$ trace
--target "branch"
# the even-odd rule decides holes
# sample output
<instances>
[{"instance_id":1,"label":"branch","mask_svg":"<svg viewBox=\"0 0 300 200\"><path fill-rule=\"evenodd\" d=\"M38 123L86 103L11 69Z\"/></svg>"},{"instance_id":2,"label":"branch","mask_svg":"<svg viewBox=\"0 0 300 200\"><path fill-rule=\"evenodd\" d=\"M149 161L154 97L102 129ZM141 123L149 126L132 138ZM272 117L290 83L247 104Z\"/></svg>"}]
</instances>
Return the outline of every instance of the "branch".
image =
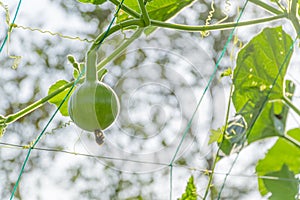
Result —
<instances>
[{"instance_id":1,"label":"branch","mask_svg":"<svg viewBox=\"0 0 300 200\"><path fill-rule=\"evenodd\" d=\"M297 0L292 0L291 7L289 9L289 18L291 21L296 31L297 37L299 37L300 31L300 26L299 21L297 17Z\"/></svg>"},{"instance_id":2,"label":"branch","mask_svg":"<svg viewBox=\"0 0 300 200\"><path fill-rule=\"evenodd\" d=\"M282 12L279 10L278 10L275 8L259 0L248 0L251 2L261 7L270 12L274 14L279 15L283 14L283 12Z\"/></svg>"},{"instance_id":3,"label":"branch","mask_svg":"<svg viewBox=\"0 0 300 200\"><path fill-rule=\"evenodd\" d=\"M264 18L248 21L236 23L225 23L212 25L194 26L178 24L174 24L160 21L155 20L151 20L151 25L154 26L160 27L173 29L185 31L194 32L206 31L213 30L218 30L223 29L221 30L227 29L231 29L235 27L237 27L251 25L277 20L286 17L286 14L282 14L280 15L274 16L272 17Z\"/></svg>"},{"instance_id":4,"label":"branch","mask_svg":"<svg viewBox=\"0 0 300 200\"><path fill-rule=\"evenodd\" d=\"M297 0L292 0L291 8L290 9L290 13L295 16L297 15Z\"/></svg>"},{"instance_id":5,"label":"branch","mask_svg":"<svg viewBox=\"0 0 300 200\"><path fill-rule=\"evenodd\" d=\"M175 29L184 31L197 32L209 30L231 29L232 28L236 26L244 26L257 24L277 20L286 17L286 16L287 15L284 14L275 16L272 17L264 18L248 21L236 23L227 23L212 25L194 26L178 24L174 24L155 20L150 20L151 25L153 26L165 28ZM124 21L112 27L108 33L107 32L106 37L118 31L119 30L133 26L138 26L143 28L144 24L143 20L139 19L132 19L130 20ZM101 33L96 39L94 43L91 48L91 49L95 48L102 39L104 37L105 33Z\"/></svg>"},{"instance_id":6,"label":"branch","mask_svg":"<svg viewBox=\"0 0 300 200\"><path fill-rule=\"evenodd\" d=\"M131 43L141 35L144 29L143 28L139 28L133 35L120 46L110 55L100 62L97 66L97 71L101 70L105 65L122 53Z\"/></svg>"},{"instance_id":7,"label":"branch","mask_svg":"<svg viewBox=\"0 0 300 200\"><path fill-rule=\"evenodd\" d=\"M143 19L145 27L150 25L150 19L148 13L144 4L143 0L138 0L139 6L141 10L142 13L141 18Z\"/></svg>"},{"instance_id":8,"label":"branch","mask_svg":"<svg viewBox=\"0 0 300 200\"><path fill-rule=\"evenodd\" d=\"M112 34L124 28L128 28L132 26L137 26L142 27L144 23L143 22L141 19L133 19L125 21L124 21L112 27L111 28L108 33L104 32L97 37L92 45L91 50L92 50L97 47L99 43L103 38L103 37L107 37Z\"/></svg>"}]
</instances>

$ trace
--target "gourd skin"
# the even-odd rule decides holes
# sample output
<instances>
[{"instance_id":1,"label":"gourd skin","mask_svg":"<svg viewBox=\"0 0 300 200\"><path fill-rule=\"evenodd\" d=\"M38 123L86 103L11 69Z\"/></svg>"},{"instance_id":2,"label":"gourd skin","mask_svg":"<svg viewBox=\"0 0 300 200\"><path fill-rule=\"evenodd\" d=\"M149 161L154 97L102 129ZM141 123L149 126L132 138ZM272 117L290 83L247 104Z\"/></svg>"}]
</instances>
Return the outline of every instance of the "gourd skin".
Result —
<instances>
[{"instance_id":1,"label":"gourd skin","mask_svg":"<svg viewBox=\"0 0 300 200\"><path fill-rule=\"evenodd\" d=\"M106 129L111 126L117 117L119 113L119 101L117 96L113 90L107 85L103 83L98 81L92 82L86 81L80 86L76 89L70 98L68 108L69 114L74 123L79 127L84 130L89 131L102 130Z\"/></svg>"}]
</instances>

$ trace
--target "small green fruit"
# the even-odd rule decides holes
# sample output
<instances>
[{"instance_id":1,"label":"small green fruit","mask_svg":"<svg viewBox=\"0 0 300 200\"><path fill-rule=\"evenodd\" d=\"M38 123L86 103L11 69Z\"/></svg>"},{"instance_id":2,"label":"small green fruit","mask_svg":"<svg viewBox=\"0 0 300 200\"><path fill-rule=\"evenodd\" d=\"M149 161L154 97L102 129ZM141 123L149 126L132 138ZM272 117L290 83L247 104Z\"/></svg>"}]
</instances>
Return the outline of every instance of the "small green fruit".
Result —
<instances>
[{"instance_id":1,"label":"small green fruit","mask_svg":"<svg viewBox=\"0 0 300 200\"><path fill-rule=\"evenodd\" d=\"M118 98L116 94L111 87L102 82L96 81L94 82L86 81L74 91L70 98L68 106L68 111L71 118L75 124L79 127L84 130L93 132L97 130L104 130L111 126L116 119L119 113L119 102Z\"/></svg>"}]
</instances>

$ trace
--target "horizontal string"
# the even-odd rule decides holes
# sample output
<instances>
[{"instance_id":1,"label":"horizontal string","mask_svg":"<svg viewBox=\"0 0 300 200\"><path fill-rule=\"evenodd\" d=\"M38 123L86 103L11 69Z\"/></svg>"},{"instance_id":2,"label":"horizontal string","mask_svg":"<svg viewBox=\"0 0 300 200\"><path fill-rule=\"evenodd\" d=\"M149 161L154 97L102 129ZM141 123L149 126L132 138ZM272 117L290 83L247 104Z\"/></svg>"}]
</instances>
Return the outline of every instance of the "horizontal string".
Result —
<instances>
[{"instance_id":1,"label":"horizontal string","mask_svg":"<svg viewBox=\"0 0 300 200\"><path fill-rule=\"evenodd\" d=\"M167 163L163 163L146 161L142 161L130 159L118 158L114 157L100 156L89 154L87 154L76 152L58 149L34 147L33 150L44 151L51 152L68 154L78 156L103 159L111 160L124 161L136 163L147 164L157 165L164 166L168 167L170 165ZM282 180L292 182L299 182L298 180L278 177L270 176L249 175L245 174L229 174L222 172L216 172L215 170L214 174L217 175L227 175L231 177L238 177L253 178L257 178L273 180L278 180L278 181ZM200 169L196 167L179 165L174 164L173 167L180 168L185 168L191 171L197 171L202 173L206 175L208 175L213 172L212 171L207 169ZM22 145L0 142L0 148L11 148L21 150L26 150L28 146Z\"/></svg>"}]
</instances>

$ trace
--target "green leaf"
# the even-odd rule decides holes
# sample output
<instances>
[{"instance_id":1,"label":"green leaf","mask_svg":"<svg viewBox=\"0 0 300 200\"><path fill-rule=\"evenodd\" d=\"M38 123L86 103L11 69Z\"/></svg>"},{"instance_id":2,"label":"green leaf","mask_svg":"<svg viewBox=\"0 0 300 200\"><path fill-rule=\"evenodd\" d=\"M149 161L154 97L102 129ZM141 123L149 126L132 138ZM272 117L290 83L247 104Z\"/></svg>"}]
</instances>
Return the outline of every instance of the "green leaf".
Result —
<instances>
[{"instance_id":1,"label":"green leaf","mask_svg":"<svg viewBox=\"0 0 300 200\"><path fill-rule=\"evenodd\" d=\"M218 143L218 145L222 151L225 155L229 155L233 152L234 144L230 143L230 141L226 139L224 139L222 143L222 145L221 147L220 145L221 143Z\"/></svg>"},{"instance_id":2,"label":"green leaf","mask_svg":"<svg viewBox=\"0 0 300 200\"><path fill-rule=\"evenodd\" d=\"M79 2L84 3L89 3L97 5L104 4L102 3L106 2L106 0L78 0Z\"/></svg>"},{"instance_id":3,"label":"green leaf","mask_svg":"<svg viewBox=\"0 0 300 200\"><path fill-rule=\"evenodd\" d=\"M185 193L182 194L181 198L178 198L178 200L197 200L197 191L196 187L194 183L194 178L195 177L191 176L188 181L186 186Z\"/></svg>"},{"instance_id":4,"label":"green leaf","mask_svg":"<svg viewBox=\"0 0 300 200\"><path fill-rule=\"evenodd\" d=\"M210 138L208 144L211 144L215 142L221 142L219 141L223 138L222 137L223 132L221 128L220 128L216 130L211 129L213 130L211 130Z\"/></svg>"},{"instance_id":5,"label":"green leaf","mask_svg":"<svg viewBox=\"0 0 300 200\"><path fill-rule=\"evenodd\" d=\"M236 66L234 73L233 83L235 87L233 94L233 102L237 111L239 111L244 107L246 103L250 104L251 103L255 105L261 101L261 99L265 97L271 87L272 87L272 91L268 100L280 99L283 95L283 81L291 55L290 54L281 71L276 83L272 86L274 79L277 75L292 44L292 38L282 30L282 27L277 27L275 28L266 28L259 34L252 39L238 54ZM250 114L249 112L245 118L249 119Z\"/></svg>"},{"instance_id":6,"label":"green leaf","mask_svg":"<svg viewBox=\"0 0 300 200\"><path fill-rule=\"evenodd\" d=\"M268 191L272 192L272 196L268 199L273 200L295 200L295 196L297 195L298 191L299 183L295 177L294 173L293 172L289 170L288 166L284 164L281 169L280 171L273 172L266 174L266 176L275 177L281 178L278 180L266 179L262 179Z\"/></svg>"},{"instance_id":7,"label":"green leaf","mask_svg":"<svg viewBox=\"0 0 300 200\"><path fill-rule=\"evenodd\" d=\"M285 126L289 109L290 108L280 101L276 101L278 102L270 102L266 104L256 122L253 126L252 130L248 137L248 142L251 143L258 140L273 136L282 136L284 135L286 126ZM294 83L290 80L286 80L285 83L285 94L289 94L290 97L292 97L294 93L295 89Z\"/></svg>"},{"instance_id":8,"label":"green leaf","mask_svg":"<svg viewBox=\"0 0 300 200\"><path fill-rule=\"evenodd\" d=\"M287 135L291 137L299 142L300 142L300 128L294 128L296 129L292 129L287 132Z\"/></svg>"},{"instance_id":9,"label":"green leaf","mask_svg":"<svg viewBox=\"0 0 300 200\"><path fill-rule=\"evenodd\" d=\"M266 104L263 110L253 127L250 134L248 136L248 142L251 143L258 140L273 136L281 136L284 134L286 118L287 118L287 113L288 107L283 104L284 103L278 102L274 102ZM275 110L274 112L275 107L281 107L283 111L283 112L279 114L275 114Z\"/></svg>"},{"instance_id":10,"label":"green leaf","mask_svg":"<svg viewBox=\"0 0 300 200\"><path fill-rule=\"evenodd\" d=\"M84 63L77 63L77 62L73 64L73 75L74 79L77 79L83 69L84 69L85 65Z\"/></svg>"},{"instance_id":11,"label":"green leaf","mask_svg":"<svg viewBox=\"0 0 300 200\"><path fill-rule=\"evenodd\" d=\"M48 101L53 104L54 104L58 107L61 103L65 97L69 90L69 88L66 88L65 90ZM69 83L69 82L64 80L60 80L55 83L49 88L48 93L49 94L54 92L65 85ZM69 116L68 111L68 101L72 93L72 92L71 92L63 104L60 108L59 110L60 112L63 116ZM75 90L75 88L73 88L73 92Z\"/></svg>"},{"instance_id":12,"label":"green leaf","mask_svg":"<svg viewBox=\"0 0 300 200\"><path fill-rule=\"evenodd\" d=\"M266 97L272 88L270 95L268 96L268 100L275 100L282 99L283 95L284 79L288 65L290 60L291 54L286 58L292 44L292 40L290 36L283 31L281 27L277 27L273 28L266 28L256 36L239 52L236 67L233 76L233 83L235 88L232 99L237 112L244 117L249 127L251 127L255 121L255 116L258 115L264 105L260 118L255 122L260 125L255 125L249 137L250 142L270 136L277 135L281 135L283 130L277 130L279 126L284 127L286 116L281 116L282 119L278 121L274 116L277 110L283 109L283 105L279 103L275 103L263 105ZM273 86L274 79L279 72L279 76L275 84ZM280 114L284 115L287 113L282 113ZM269 130L265 132L267 128Z\"/></svg>"},{"instance_id":13,"label":"green leaf","mask_svg":"<svg viewBox=\"0 0 300 200\"><path fill-rule=\"evenodd\" d=\"M153 1L147 3L146 6L150 19L162 21L165 21L171 18L181 11L183 8L189 5L195 1L196 0L151 0ZM130 8L134 10L139 13L141 12L137 0L126 0L124 4ZM130 18L131 18L128 14L124 12L120 12L118 16L118 23L126 20ZM145 30L146 34L150 34L154 29L154 28L150 26Z\"/></svg>"},{"instance_id":14,"label":"green leaf","mask_svg":"<svg viewBox=\"0 0 300 200\"><path fill-rule=\"evenodd\" d=\"M285 165L290 169L288 170L292 172L295 174L299 174L300 172L300 149L296 146L285 139L283 138L279 138L273 147L269 150L264 158L258 161L256 168L257 175L260 176L268 176L270 173L277 172L281 171L283 166ZM266 187L265 183L265 179L259 178L259 190L263 196L264 195L267 194L270 190ZM278 176L273 174L272 176L279 177L279 173ZM283 193L286 191L282 191ZM300 132L299 130L298 135ZM290 130L288 133L289 134Z\"/></svg>"}]
</instances>

